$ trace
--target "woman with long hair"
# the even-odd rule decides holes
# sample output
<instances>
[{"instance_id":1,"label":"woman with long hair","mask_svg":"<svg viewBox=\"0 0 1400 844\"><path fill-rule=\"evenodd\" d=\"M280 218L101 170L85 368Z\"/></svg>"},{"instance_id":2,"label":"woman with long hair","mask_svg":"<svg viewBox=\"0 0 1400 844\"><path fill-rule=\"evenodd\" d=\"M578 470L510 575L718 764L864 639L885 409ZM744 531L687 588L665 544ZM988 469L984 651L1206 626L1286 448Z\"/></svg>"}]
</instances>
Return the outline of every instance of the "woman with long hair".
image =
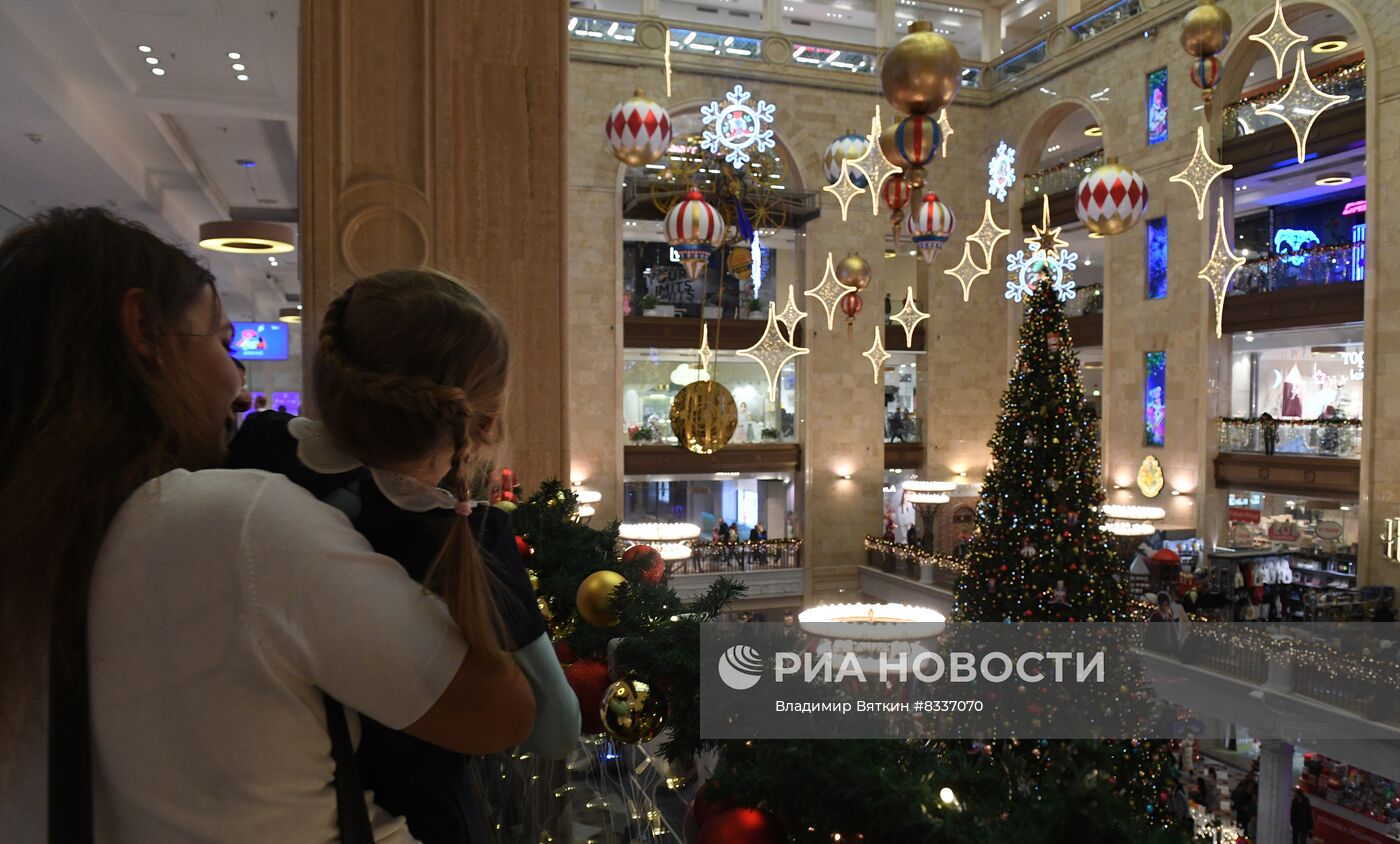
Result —
<instances>
[{"instance_id":1,"label":"woman with long hair","mask_svg":"<svg viewBox=\"0 0 1400 844\"><path fill-rule=\"evenodd\" d=\"M336 790L325 696L395 729L461 752L495 752L525 740L533 723L533 700L528 684L490 631L455 623L449 608L353 531L343 515L280 476L254 471L200 470L220 464L241 380L227 352L232 333L210 275L186 254L139 227L96 209L50 211L0 242L0 549L0 827L15 841L82 841L336 841L339 810L368 811L376 841L411 841L403 822Z\"/></svg>"}]
</instances>

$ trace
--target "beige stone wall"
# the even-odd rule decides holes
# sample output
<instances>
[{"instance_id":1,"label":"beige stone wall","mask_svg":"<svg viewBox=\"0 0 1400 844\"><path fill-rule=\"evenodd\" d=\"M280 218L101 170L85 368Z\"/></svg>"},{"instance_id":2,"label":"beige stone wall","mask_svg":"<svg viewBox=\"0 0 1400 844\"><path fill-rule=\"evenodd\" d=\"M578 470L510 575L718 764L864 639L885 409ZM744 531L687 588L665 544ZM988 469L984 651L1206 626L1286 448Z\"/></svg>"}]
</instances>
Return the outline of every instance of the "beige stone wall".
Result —
<instances>
[{"instance_id":1,"label":"beige stone wall","mask_svg":"<svg viewBox=\"0 0 1400 844\"><path fill-rule=\"evenodd\" d=\"M812 598L853 589L862 536L879 526L881 395L862 356L888 291L898 305L912 276L923 308L931 312L929 352L920 373L920 410L928 423L926 476L942 479L967 470L969 483L979 481L1014 350L1020 311L1002 298L1006 248L1019 248L1020 185L994 213L1013 233L996 249L991 274L975 282L970 303L963 303L958 283L942 273L961 258L961 239L981 222L986 160L1000 137L1022 149L1020 173L1030 166L1026 151L1042 148L1061 111L1077 103L1098 115L1107 151L1144 174L1151 193L1150 217L1167 213L1171 244L1168 298L1146 301L1142 226L1106 242L1105 288L1104 461L1107 484L1133 485L1138 465L1149 451L1162 461L1168 484L1186 494L1156 499L1169 512L1167 525L1197 528L1214 537L1225 498L1213 489L1211 463L1227 380L1228 341L1215 340L1213 302L1197 272L1206 260L1213 230L1197 219L1191 193L1167 178L1182 168L1194 149L1195 127L1203 117L1171 15L1190 6L1181 0L1144 0L1145 17L1162 21L1153 38L1133 38L986 108L963 103L952 108L950 154L930 170L930 182L958 215L957 235L931 269L880 256L888 222L852 205L852 221L842 224L835 201L825 196L823 214L798 241L802 287L817 283L828 251L860 250L876 270L854 338L817 328L819 307L807 323L812 351L798 367L803 391L805 532ZM585 461L590 482L611 498L620 494L617 330L602 321L618 318L618 170L605 148L598 129L604 110L638 84L659 88L659 71L574 60L570 68L572 121L570 241L573 349L570 372L571 446L576 467ZM1400 566L1384 560L1377 537L1383 520L1400 512L1400 346L1400 300L1387 266L1400 247L1400 229L1376 189L1400 177L1400 11L1392 0L1327 0L1359 29L1369 64L1368 136L1367 419L1362 475L1362 581L1400 586ZM794 154L806 187L821 186L820 155L831 138L853 126L864 129L879 98L878 91L827 90L813 73L810 85L791 82L755 81L749 87L778 106L777 130ZM1260 48L1245 37L1268 23L1273 0L1220 0L1236 23L1220 101L1235 99L1240 71ZM1143 352L1168 352L1167 441L1165 448L1146 448L1141 428ZM1162 65L1170 67L1171 133L1167 143L1147 147L1144 108L1145 74ZM737 77L686 72L674 76L673 108L691 107L719 96ZM1134 489L1110 494L1110 501L1145 503ZM1112 88L1105 102L1086 100L1106 85ZM1218 150L1219 118L1208 131ZM1316 4L1286 3L1287 8L1312 9Z\"/></svg>"}]
</instances>

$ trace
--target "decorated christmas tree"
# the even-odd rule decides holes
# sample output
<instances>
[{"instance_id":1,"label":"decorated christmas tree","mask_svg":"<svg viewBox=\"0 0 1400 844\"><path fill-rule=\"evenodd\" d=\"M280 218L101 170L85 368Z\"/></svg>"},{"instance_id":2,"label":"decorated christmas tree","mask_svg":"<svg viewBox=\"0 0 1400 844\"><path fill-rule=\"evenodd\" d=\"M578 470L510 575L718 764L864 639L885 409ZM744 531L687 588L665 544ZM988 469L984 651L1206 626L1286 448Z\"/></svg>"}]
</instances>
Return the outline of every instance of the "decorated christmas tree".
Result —
<instances>
[{"instance_id":1,"label":"decorated christmas tree","mask_svg":"<svg viewBox=\"0 0 1400 844\"><path fill-rule=\"evenodd\" d=\"M1132 622L1138 617L1126 587L1126 577L1102 529L1103 495L1096 415L1085 397L1062 300L1073 296L1072 257L1057 246L1047 221L1026 268L1032 280L1011 283L1008 296L1028 298L1018 354L991 444L994 462L983 485L967 559L968 569L957 585L954 617L970 622ZM1175 772L1170 742L1135 739L1119 741L997 741L975 744L964 754L950 754L965 792L960 796L972 823L996 822L1007 838L1018 832L1038 841L1179 841L1184 833L1167 814L1167 798ZM1082 705L1133 718L1148 716L1154 704L1130 653L1120 649L1124 683L1103 690L1103 700L1084 699Z\"/></svg>"}]
</instances>

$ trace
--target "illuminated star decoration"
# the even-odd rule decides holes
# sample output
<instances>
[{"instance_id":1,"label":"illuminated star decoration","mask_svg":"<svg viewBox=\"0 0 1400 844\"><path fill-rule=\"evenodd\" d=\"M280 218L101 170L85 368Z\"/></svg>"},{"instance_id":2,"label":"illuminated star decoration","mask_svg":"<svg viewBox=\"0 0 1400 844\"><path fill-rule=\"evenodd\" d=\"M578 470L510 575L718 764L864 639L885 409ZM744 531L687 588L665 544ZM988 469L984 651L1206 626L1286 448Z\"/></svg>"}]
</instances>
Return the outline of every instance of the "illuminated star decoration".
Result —
<instances>
[{"instance_id":1,"label":"illuminated star decoration","mask_svg":"<svg viewBox=\"0 0 1400 844\"><path fill-rule=\"evenodd\" d=\"M955 132L948 119L946 107L940 111L938 125L942 136L941 149L941 157L946 158L948 153L948 140Z\"/></svg>"},{"instance_id":2,"label":"illuminated star decoration","mask_svg":"<svg viewBox=\"0 0 1400 844\"><path fill-rule=\"evenodd\" d=\"M807 316L806 312L801 311L797 305L793 286L790 283L788 301L783 310L776 314L776 318L787 328L789 338L795 336L794 332L799 322Z\"/></svg>"},{"instance_id":3,"label":"illuminated star decoration","mask_svg":"<svg viewBox=\"0 0 1400 844\"><path fill-rule=\"evenodd\" d=\"M984 219L976 231L968 236L967 240L979 244L984 252L984 259L989 267L992 253L998 241L1009 234L1011 230L1003 228L996 224L993 216L990 198L985 200Z\"/></svg>"},{"instance_id":4,"label":"illuminated star decoration","mask_svg":"<svg viewBox=\"0 0 1400 844\"><path fill-rule=\"evenodd\" d=\"M1220 175L1233 169L1233 165L1222 164L1212 159L1206 147L1203 126L1198 126L1196 148L1192 159L1184 170L1170 178L1169 181L1182 183L1191 189L1195 196L1198 209L1198 220L1204 220L1204 208L1209 195L1210 186Z\"/></svg>"},{"instance_id":5,"label":"illuminated star decoration","mask_svg":"<svg viewBox=\"0 0 1400 844\"><path fill-rule=\"evenodd\" d=\"M702 342L699 348L697 355L700 366L700 371L704 372L708 371L711 360L714 358L714 353L711 349L708 342L708 324L702 326Z\"/></svg>"},{"instance_id":6,"label":"illuminated star decoration","mask_svg":"<svg viewBox=\"0 0 1400 844\"><path fill-rule=\"evenodd\" d=\"M962 287L964 303L970 300L970 292L971 286L976 279L989 273L990 270L979 267L971 256L972 244L969 237L969 241L964 243L964 253L958 265L951 269L945 269L944 273L957 279Z\"/></svg>"},{"instance_id":7,"label":"illuminated star decoration","mask_svg":"<svg viewBox=\"0 0 1400 844\"><path fill-rule=\"evenodd\" d=\"M1248 39L1263 44L1269 51L1274 59L1276 67L1276 78L1282 79L1283 63L1289 50L1296 44L1307 41L1306 37L1289 28L1284 18L1281 0L1276 0L1274 15L1268 28L1262 33L1250 35Z\"/></svg>"},{"instance_id":8,"label":"illuminated star decoration","mask_svg":"<svg viewBox=\"0 0 1400 844\"><path fill-rule=\"evenodd\" d=\"M876 385L880 383L883 365L891 356L883 346L880 328L877 324L875 330L874 343L870 349L862 354L871 362L874 372L874 381Z\"/></svg>"},{"instance_id":9,"label":"illuminated star decoration","mask_svg":"<svg viewBox=\"0 0 1400 844\"><path fill-rule=\"evenodd\" d=\"M912 286L909 285L904 306L898 313L891 317L891 321L900 324L904 329L906 336L906 347L912 347L912 340L914 331L918 324L931 315L920 311L915 303Z\"/></svg>"},{"instance_id":10,"label":"illuminated star decoration","mask_svg":"<svg viewBox=\"0 0 1400 844\"><path fill-rule=\"evenodd\" d=\"M1232 252L1229 246L1229 239L1225 231L1223 204L1223 198L1219 198L1216 232L1213 246L1209 260L1197 275L1211 286L1214 295L1216 312L1216 337L1220 338L1222 334L1223 309L1232 277L1245 263L1245 258Z\"/></svg>"},{"instance_id":11,"label":"illuminated star decoration","mask_svg":"<svg viewBox=\"0 0 1400 844\"><path fill-rule=\"evenodd\" d=\"M776 401L778 379L784 366L796 357L808 354L810 349L798 347L784 338L777 324L774 306L770 303L765 331L756 344L736 353L756 361L763 369L768 380L768 401Z\"/></svg>"},{"instance_id":12,"label":"illuminated star decoration","mask_svg":"<svg viewBox=\"0 0 1400 844\"><path fill-rule=\"evenodd\" d=\"M1326 109L1347 101L1347 96L1326 94L1315 87L1307 73L1303 51L1299 51L1294 75L1286 93L1279 99L1263 107L1255 107L1256 113L1278 118L1286 123L1295 137L1298 163L1304 163L1308 137L1314 123Z\"/></svg>"},{"instance_id":13,"label":"illuminated star decoration","mask_svg":"<svg viewBox=\"0 0 1400 844\"><path fill-rule=\"evenodd\" d=\"M842 159L840 176L835 183L825 186L821 189L835 196L840 204L842 222L847 220L849 204L855 197L864 193L865 189L857 186L851 179L851 170L853 166L850 159Z\"/></svg>"},{"instance_id":14,"label":"illuminated star decoration","mask_svg":"<svg viewBox=\"0 0 1400 844\"><path fill-rule=\"evenodd\" d=\"M835 311L843 297L850 293L856 292L858 288L841 283L835 274L832 253L828 252L826 271L821 282L817 287L804 291L805 295L818 300L825 308L828 318L828 330L832 330Z\"/></svg>"},{"instance_id":15,"label":"illuminated star decoration","mask_svg":"<svg viewBox=\"0 0 1400 844\"><path fill-rule=\"evenodd\" d=\"M889 163L879 145L880 136L882 131L880 109L877 103L876 111L871 123L871 133L867 136L866 151L860 157L847 160L851 166L866 176L868 189L872 200L872 214L878 216L880 212L880 197L884 182L891 176L900 172L900 168Z\"/></svg>"},{"instance_id":16,"label":"illuminated star decoration","mask_svg":"<svg viewBox=\"0 0 1400 844\"><path fill-rule=\"evenodd\" d=\"M1069 244L1060 238L1061 227L1050 225L1049 195L1044 195L1043 199L1042 220L1041 226L1032 225L1033 235L1024 239L1026 244L1032 248L1032 257L1047 257L1052 258L1064 247Z\"/></svg>"}]
</instances>

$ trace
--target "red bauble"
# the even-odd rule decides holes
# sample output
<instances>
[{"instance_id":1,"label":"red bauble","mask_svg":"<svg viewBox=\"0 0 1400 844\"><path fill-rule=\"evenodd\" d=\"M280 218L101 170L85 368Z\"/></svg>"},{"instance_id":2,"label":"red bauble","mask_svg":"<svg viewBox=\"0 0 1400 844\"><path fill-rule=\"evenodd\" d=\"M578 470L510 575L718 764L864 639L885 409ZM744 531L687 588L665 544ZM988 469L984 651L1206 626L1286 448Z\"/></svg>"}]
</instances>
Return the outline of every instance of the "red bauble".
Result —
<instances>
[{"instance_id":1,"label":"red bauble","mask_svg":"<svg viewBox=\"0 0 1400 844\"><path fill-rule=\"evenodd\" d=\"M849 319L853 319L862 310L863 302L858 292L852 292L843 297L840 302L841 309Z\"/></svg>"},{"instance_id":2,"label":"red bauble","mask_svg":"<svg viewBox=\"0 0 1400 844\"><path fill-rule=\"evenodd\" d=\"M780 823L769 814L753 808L737 808L714 814L701 827L700 844L786 844L788 838Z\"/></svg>"},{"instance_id":3,"label":"red bauble","mask_svg":"<svg viewBox=\"0 0 1400 844\"><path fill-rule=\"evenodd\" d=\"M564 666L569 666L577 660L577 654L569 643L563 640L558 640L553 642L553 649L559 662Z\"/></svg>"},{"instance_id":4,"label":"red bauble","mask_svg":"<svg viewBox=\"0 0 1400 844\"><path fill-rule=\"evenodd\" d=\"M641 569L641 579L649 585L659 585L664 578L666 571L665 561L657 550L650 546L644 545L637 545L631 547L624 552L621 559L623 565L637 563Z\"/></svg>"},{"instance_id":5,"label":"red bauble","mask_svg":"<svg viewBox=\"0 0 1400 844\"><path fill-rule=\"evenodd\" d=\"M522 558L527 558L533 554L533 549L522 536L517 535L515 538L515 543L519 553Z\"/></svg>"},{"instance_id":6,"label":"red bauble","mask_svg":"<svg viewBox=\"0 0 1400 844\"><path fill-rule=\"evenodd\" d=\"M567 681L577 697L582 715L582 732L588 734L604 732L600 717L600 704L611 681L606 664L596 659L581 659L566 667L564 672Z\"/></svg>"}]
</instances>

